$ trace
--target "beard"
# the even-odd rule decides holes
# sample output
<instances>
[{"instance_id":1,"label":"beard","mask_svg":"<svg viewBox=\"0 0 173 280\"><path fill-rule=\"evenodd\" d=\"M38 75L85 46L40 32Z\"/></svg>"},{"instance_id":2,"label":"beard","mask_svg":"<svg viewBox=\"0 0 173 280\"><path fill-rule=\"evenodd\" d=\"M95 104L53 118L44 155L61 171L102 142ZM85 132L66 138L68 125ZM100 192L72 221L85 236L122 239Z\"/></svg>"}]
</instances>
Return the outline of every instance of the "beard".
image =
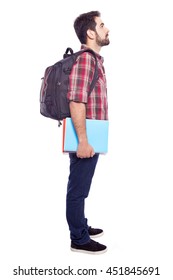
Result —
<instances>
[{"instance_id":1,"label":"beard","mask_svg":"<svg viewBox=\"0 0 173 280\"><path fill-rule=\"evenodd\" d=\"M109 45L110 41L109 40L108 35L106 35L105 39L101 39L101 38L96 31L96 41L97 45L101 47L104 46Z\"/></svg>"}]
</instances>

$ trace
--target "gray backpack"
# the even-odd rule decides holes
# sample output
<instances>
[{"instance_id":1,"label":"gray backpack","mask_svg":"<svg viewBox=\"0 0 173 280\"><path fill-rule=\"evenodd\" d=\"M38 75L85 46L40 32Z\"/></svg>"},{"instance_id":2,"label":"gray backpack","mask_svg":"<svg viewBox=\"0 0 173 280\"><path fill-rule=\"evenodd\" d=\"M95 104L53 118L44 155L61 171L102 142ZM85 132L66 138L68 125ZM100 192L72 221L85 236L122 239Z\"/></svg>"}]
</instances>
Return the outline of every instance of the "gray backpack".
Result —
<instances>
[{"instance_id":1,"label":"gray backpack","mask_svg":"<svg viewBox=\"0 0 173 280\"><path fill-rule=\"evenodd\" d=\"M69 103L67 97L68 90L69 84L69 76L71 72L73 66L76 61L77 57L84 52L89 52L94 56L95 60L95 70L92 82L88 93L89 95L92 91L98 78L98 68L96 54L90 49L85 49L74 53L71 48L67 48L65 54L63 55L63 59L57 62L53 65L46 68L42 82L40 93L40 113L44 116L58 121L60 127L61 121L66 118L70 116Z\"/></svg>"}]
</instances>

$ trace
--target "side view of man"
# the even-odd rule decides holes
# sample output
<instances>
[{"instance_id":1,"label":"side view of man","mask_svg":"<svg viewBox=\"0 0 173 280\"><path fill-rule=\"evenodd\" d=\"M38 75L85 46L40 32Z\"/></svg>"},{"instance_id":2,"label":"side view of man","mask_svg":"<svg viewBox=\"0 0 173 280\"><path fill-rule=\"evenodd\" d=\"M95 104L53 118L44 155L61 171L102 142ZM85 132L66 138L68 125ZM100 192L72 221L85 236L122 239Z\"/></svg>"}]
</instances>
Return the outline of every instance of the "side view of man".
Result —
<instances>
[{"instance_id":1,"label":"side view of man","mask_svg":"<svg viewBox=\"0 0 173 280\"><path fill-rule=\"evenodd\" d=\"M88 93L93 77L95 66L95 59L90 53L86 52L79 56L74 66L70 75L68 96L71 116L78 138L78 144L77 153L69 153L70 161L70 171L68 181L66 203L66 213L67 221L69 226L71 242L71 251L90 253L96 254L105 252L107 248L106 246L91 239L104 233L103 230L89 226L87 218L85 216L85 200L88 196L93 177L98 160L100 154L95 154L95 151L88 141L86 131L86 118L90 119L107 120L108 116L107 91L106 78L103 63L103 57L101 57L99 53L102 47L109 44L109 30L104 24L101 18L100 12L96 11L92 11L80 15L74 22L74 29L81 44L81 48L90 48L96 53L98 64L98 69L99 77L96 84L89 97L88 98Z\"/></svg>"}]
</instances>

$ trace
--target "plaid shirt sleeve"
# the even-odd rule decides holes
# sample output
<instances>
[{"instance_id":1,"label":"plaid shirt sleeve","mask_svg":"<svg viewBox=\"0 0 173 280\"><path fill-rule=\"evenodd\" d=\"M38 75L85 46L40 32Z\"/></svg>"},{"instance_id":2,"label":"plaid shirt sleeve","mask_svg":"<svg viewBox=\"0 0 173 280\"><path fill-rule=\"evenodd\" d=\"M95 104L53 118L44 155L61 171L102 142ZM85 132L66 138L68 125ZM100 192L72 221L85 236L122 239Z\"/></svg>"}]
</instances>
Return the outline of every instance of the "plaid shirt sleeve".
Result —
<instances>
[{"instance_id":1,"label":"plaid shirt sleeve","mask_svg":"<svg viewBox=\"0 0 173 280\"><path fill-rule=\"evenodd\" d=\"M95 60L92 56L92 55L86 52L82 53L77 59L77 60L72 69L72 71L69 77L69 89L68 94L67 96L69 100L78 102L87 103L88 101L88 94L93 77L95 68Z\"/></svg>"}]
</instances>

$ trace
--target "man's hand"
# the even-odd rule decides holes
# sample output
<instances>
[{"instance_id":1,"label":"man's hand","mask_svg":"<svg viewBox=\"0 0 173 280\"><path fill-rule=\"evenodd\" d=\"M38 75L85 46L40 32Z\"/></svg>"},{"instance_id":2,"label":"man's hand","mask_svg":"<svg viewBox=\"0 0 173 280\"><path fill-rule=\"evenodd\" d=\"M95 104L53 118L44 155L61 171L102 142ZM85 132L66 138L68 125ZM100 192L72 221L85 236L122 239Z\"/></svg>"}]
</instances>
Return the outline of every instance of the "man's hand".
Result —
<instances>
[{"instance_id":1,"label":"man's hand","mask_svg":"<svg viewBox=\"0 0 173 280\"><path fill-rule=\"evenodd\" d=\"M78 158L88 158L93 157L95 153L93 147L86 141L82 142L81 141L78 145L77 153L76 154Z\"/></svg>"}]
</instances>

